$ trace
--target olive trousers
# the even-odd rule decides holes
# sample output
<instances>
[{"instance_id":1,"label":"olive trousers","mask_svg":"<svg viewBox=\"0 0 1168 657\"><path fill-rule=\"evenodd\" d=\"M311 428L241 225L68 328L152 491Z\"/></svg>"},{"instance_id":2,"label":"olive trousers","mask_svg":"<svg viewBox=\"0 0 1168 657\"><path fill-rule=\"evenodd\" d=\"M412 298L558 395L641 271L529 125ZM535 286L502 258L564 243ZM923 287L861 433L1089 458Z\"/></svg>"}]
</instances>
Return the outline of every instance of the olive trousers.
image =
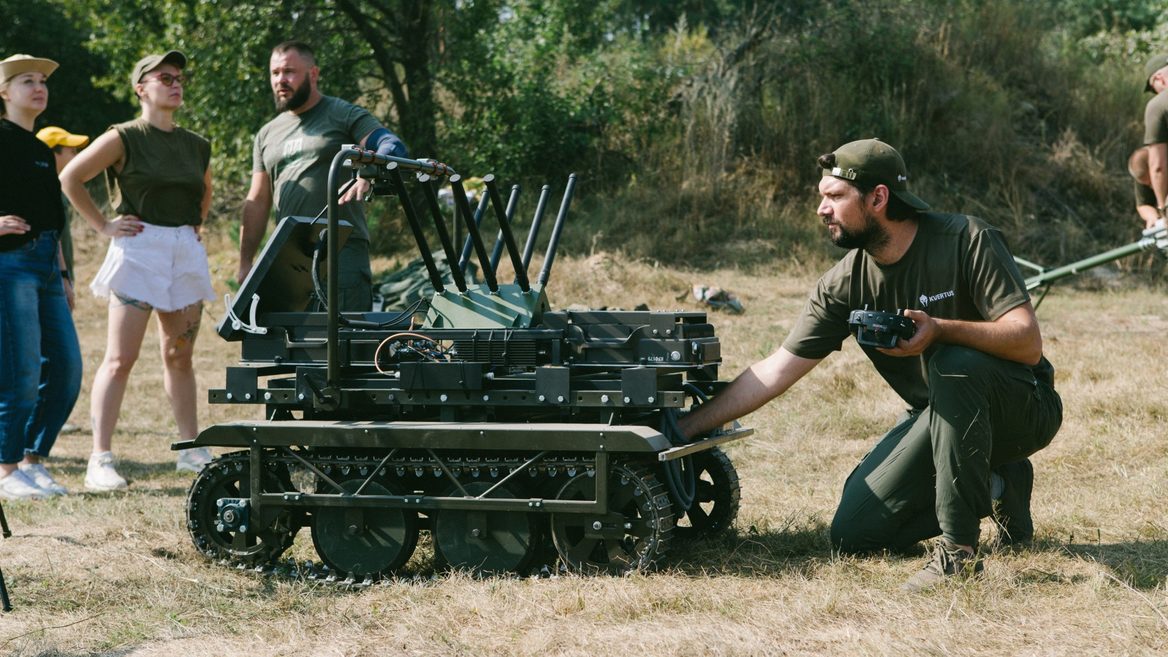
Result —
<instances>
[{"instance_id":1,"label":"olive trousers","mask_svg":"<svg viewBox=\"0 0 1168 657\"><path fill-rule=\"evenodd\" d=\"M992 512L990 472L994 466L1026 458L1049 444L1062 423L1062 401L1053 387L1053 370L1045 360L1034 368L964 347L948 345L940 348L929 360L929 406L921 411L911 411L879 441L848 477L830 530L833 548L849 554L887 550L902 551L922 540L940 535L959 545L977 545L981 519Z\"/></svg>"},{"instance_id":2,"label":"olive trousers","mask_svg":"<svg viewBox=\"0 0 1168 657\"><path fill-rule=\"evenodd\" d=\"M362 239L350 238L344 244L339 252L338 277L339 307L342 312L369 312L372 307L372 279L369 246L369 242ZM314 300L310 306L311 310L319 312L324 310L324 305L319 298ZM324 274L325 268L322 263L322 285L327 280Z\"/></svg>"}]
</instances>

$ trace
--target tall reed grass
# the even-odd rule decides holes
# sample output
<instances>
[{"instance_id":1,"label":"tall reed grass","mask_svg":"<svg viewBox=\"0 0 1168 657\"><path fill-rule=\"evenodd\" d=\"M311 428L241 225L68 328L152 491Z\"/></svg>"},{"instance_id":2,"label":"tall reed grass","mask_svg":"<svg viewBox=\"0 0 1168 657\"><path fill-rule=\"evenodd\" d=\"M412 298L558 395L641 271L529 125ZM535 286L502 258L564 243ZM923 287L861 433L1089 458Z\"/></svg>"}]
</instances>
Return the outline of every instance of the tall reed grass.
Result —
<instances>
[{"instance_id":1,"label":"tall reed grass","mask_svg":"<svg viewBox=\"0 0 1168 657\"><path fill-rule=\"evenodd\" d=\"M1131 36L1096 37L1096 46L1086 48L1046 3L952 1L937 3L851 0L837 3L794 3L710 37L703 27L680 23L661 48L662 65L688 61L692 72L676 90L654 140L644 145L635 174L603 186L603 193L586 195L582 208L590 234L569 245L582 251L597 245L656 261L753 265L802 262L831 255L814 223L816 156L850 140L876 136L896 146L905 156L914 188L938 210L974 213L1004 229L1018 255L1056 265L1135 240L1139 231L1125 162L1142 135L1141 62L1150 43L1114 48ZM1146 269L1159 280L1166 270L1157 260L1122 262L1121 267Z\"/></svg>"}]
</instances>

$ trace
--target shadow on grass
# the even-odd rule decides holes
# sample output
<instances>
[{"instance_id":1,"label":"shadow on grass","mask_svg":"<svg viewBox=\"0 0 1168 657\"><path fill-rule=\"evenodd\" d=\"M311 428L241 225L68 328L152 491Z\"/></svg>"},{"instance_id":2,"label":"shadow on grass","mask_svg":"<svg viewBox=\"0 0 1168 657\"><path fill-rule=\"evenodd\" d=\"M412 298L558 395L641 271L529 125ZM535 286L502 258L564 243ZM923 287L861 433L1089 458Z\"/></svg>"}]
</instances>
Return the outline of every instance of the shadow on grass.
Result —
<instances>
[{"instance_id":1,"label":"shadow on grass","mask_svg":"<svg viewBox=\"0 0 1168 657\"><path fill-rule=\"evenodd\" d=\"M158 497L173 495L185 496L196 474L176 471L174 461L152 462L144 462L126 458L116 458L115 465L116 471L128 481L130 489L114 492L140 494ZM84 457L54 457L46 463L51 473L84 480L88 465L88 459ZM158 487L157 483L176 473L184 479L183 485ZM76 493L88 494L93 492L80 489ZM104 492L95 494L108 494Z\"/></svg>"},{"instance_id":2,"label":"shadow on grass","mask_svg":"<svg viewBox=\"0 0 1168 657\"><path fill-rule=\"evenodd\" d=\"M753 577L766 577L804 570L831 560L832 554L827 525L817 520L800 525L783 527L778 529L751 527L745 530L733 528L716 536L676 540L672 543L666 565L678 573L706 576L712 573Z\"/></svg>"},{"instance_id":3,"label":"shadow on grass","mask_svg":"<svg viewBox=\"0 0 1168 657\"><path fill-rule=\"evenodd\" d=\"M1050 549L1061 549L1072 556L1101 565L1109 569L1112 576L1121 583L1138 590L1153 590L1162 587L1168 576L1168 540L1150 540L1106 544L1100 543L1085 543L1049 544ZM1047 546L1040 544L1036 548L1041 549Z\"/></svg>"}]
</instances>

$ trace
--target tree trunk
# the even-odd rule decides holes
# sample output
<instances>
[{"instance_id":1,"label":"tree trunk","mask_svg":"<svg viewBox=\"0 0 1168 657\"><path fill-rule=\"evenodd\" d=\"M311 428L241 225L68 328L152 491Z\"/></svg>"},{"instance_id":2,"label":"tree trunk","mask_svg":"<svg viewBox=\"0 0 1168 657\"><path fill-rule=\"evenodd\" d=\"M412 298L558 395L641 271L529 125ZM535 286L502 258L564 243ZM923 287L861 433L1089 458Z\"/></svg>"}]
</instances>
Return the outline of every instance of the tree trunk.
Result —
<instances>
[{"instance_id":1,"label":"tree trunk","mask_svg":"<svg viewBox=\"0 0 1168 657\"><path fill-rule=\"evenodd\" d=\"M411 157L440 157L436 150L436 131L433 118L437 111L433 93L433 74L431 64L437 36L434 27L433 8L428 0L387 0L362 2L360 6L372 8L368 15L352 0L337 0L337 6L351 22L355 30L372 50L374 63L381 72L393 100L399 119L398 133L408 146ZM398 66L404 74L399 76Z\"/></svg>"}]
</instances>

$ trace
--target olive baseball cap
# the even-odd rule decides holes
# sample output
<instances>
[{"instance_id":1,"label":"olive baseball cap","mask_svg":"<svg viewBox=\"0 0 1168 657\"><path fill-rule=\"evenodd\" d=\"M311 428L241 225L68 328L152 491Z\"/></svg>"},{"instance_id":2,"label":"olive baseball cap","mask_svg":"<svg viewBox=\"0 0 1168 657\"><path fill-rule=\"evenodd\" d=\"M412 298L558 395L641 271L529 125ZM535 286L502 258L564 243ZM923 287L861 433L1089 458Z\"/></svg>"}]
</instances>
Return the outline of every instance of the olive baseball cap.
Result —
<instances>
[{"instance_id":1,"label":"olive baseball cap","mask_svg":"<svg viewBox=\"0 0 1168 657\"><path fill-rule=\"evenodd\" d=\"M172 49L164 54L154 54L148 55L139 60L134 66L130 77L131 85L132 86L140 82L142 77L162 64L171 64L181 70L185 68L187 61L186 56L181 52Z\"/></svg>"},{"instance_id":2,"label":"olive baseball cap","mask_svg":"<svg viewBox=\"0 0 1168 657\"><path fill-rule=\"evenodd\" d=\"M16 54L0 61L0 84L4 84L17 75L30 72L41 72L47 77L57 69L59 65L56 61L35 57L25 54Z\"/></svg>"},{"instance_id":3,"label":"olive baseball cap","mask_svg":"<svg viewBox=\"0 0 1168 657\"><path fill-rule=\"evenodd\" d=\"M823 169L822 175L835 177L852 182L860 182L870 185L883 184L901 201L918 210L928 210L929 205L908 190L908 178L905 165L899 153L891 146L877 139L865 139L847 143L834 151L835 165L832 169Z\"/></svg>"},{"instance_id":4,"label":"olive baseball cap","mask_svg":"<svg viewBox=\"0 0 1168 657\"><path fill-rule=\"evenodd\" d=\"M1161 69L1168 66L1168 53L1158 53L1147 60L1144 67L1145 91L1154 92L1150 79L1152 75Z\"/></svg>"}]
</instances>

